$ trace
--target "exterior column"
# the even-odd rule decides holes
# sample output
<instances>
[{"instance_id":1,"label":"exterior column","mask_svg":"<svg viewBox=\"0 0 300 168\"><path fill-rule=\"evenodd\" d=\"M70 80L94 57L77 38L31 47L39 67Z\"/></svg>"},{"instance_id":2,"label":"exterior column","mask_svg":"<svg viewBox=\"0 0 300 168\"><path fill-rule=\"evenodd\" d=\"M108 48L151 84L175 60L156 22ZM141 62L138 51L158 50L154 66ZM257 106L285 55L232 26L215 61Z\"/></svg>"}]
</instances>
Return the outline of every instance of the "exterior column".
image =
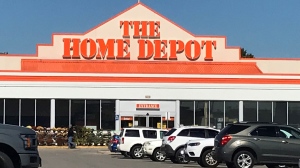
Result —
<instances>
[{"instance_id":1,"label":"exterior column","mask_svg":"<svg viewBox=\"0 0 300 168\"><path fill-rule=\"evenodd\" d=\"M116 100L115 107L115 130L116 132L120 132L121 123L119 122L121 122L120 119L121 121L120 112L120 100Z\"/></svg>"},{"instance_id":2,"label":"exterior column","mask_svg":"<svg viewBox=\"0 0 300 168\"><path fill-rule=\"evenodd\" d=\"M54 128L55 126L55 99L51 99L51 101L50 105L51 103L50 108L51 108L50 111L50 128Z\"/></svg>"},{"instance_id":3,"label":"exterior column","mask_svg":"<svg viewBox=\"0 0 300 168\"><path fill-rule=\"evenodd\" d=\"M242 121L243 121L243 101L239 101L239 122Z\"/></svg>"},{"instance_id":4,"label":"exterior column","mask_svg":"<svg viewBox=\"0 0 300 168\"><path fill-rule=\"evenodd\" d=\"M174 126L175 127L179 127L180 125L180 101L178 100L176 100L175 106L176 104L175 111L176 109L175 113Z\"/></svg>"}]
</instances>

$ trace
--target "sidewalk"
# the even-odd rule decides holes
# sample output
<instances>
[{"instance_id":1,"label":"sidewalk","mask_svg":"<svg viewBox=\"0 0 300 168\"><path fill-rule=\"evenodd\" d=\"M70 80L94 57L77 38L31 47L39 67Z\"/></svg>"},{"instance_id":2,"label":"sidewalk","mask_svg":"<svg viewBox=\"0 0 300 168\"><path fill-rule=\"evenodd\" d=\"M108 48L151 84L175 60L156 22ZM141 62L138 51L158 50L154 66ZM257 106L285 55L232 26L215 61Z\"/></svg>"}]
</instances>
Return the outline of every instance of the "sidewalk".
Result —
<instances>
[{"instance_id":1,"label":"sidewalk","mask_svg":"<svg viewBox=\"0 0 300 168\"><path fill-rule=\"evenodd\" d=\"M80 149L97 149L104 150L108 150L108 147L106 146L78 146L75 148ZM68 146L38 146L39 149L68 149Z\"/></svg>"}]
</instances>

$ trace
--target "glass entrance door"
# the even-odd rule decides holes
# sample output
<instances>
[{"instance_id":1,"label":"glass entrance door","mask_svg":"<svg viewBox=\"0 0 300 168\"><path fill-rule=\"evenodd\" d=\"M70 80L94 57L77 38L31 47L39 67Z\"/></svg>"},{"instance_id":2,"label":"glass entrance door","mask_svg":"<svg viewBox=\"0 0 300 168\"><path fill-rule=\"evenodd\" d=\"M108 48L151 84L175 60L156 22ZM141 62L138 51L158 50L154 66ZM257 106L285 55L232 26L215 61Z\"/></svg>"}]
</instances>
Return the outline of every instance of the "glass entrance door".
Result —
<instances>
[{"instance_id":1,"label":"glass entrance door","mask_svg":"<svg viewBox=\"0 0 300 168\"><path fill-rule=\"evenodd\" d=\"M146 127L146 116L135 116L134 119L134 125L135 127L139 126L142 127Z\"/></svg>"},{"instance_id":2,"label":"glass entrance door","mask_svg":"<svg viewBox=\"0 0 300 168\"><path fill-rule=\"evenodd\" d=\"M162 117L160 116L153 116L149 115L151 116L146 117L148 116L135 116L134 119L134 126L137 127L137 126L142 127L147 127L147 123L148 123L148 127L158 128L162 128Z\"/></svg>"},{"instance_id":3,"label":"glass entrance door","mask_svg":"<svg viewBox=\"0 0 300 168\"><path fill-rule=\"evenodd\" d=\"M162 121L161 117L151 117L150 115L149 120L149 127L158 128L162 128L162 124L161 126L162 122Z\"/></svg>"}]
</instances>

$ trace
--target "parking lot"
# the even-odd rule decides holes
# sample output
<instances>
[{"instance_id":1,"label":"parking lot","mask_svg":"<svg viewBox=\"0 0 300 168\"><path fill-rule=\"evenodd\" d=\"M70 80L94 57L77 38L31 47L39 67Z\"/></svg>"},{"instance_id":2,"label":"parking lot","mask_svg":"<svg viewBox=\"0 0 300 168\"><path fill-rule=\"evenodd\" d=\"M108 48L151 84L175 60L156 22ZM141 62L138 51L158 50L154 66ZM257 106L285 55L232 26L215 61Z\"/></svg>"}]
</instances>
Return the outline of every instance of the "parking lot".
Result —
<instances>
[{"instance_id":1,"label":"parking lot","mask_svg":"<svg viewBox=\"0 0 300 168\"><path fill-rule=\"evenodd\" d=\"M191 163L183 165L174 164L168 160L164 162L154 162L147 158L140 160L136 160L125 158L121 154L110 153L109 151L102 149L75 149L71 150L67 149L44 149L39 149L42 160L42 168L55 168L59 167L72 168L97 168L101 167L114 168L139 168L143 167L152 168L192 168L201 167L196 163ZM221 165L219 166L224 168L227 166ZM261 166L255 166L258 167L263 167Z\"/></svg>"}]
</instances>

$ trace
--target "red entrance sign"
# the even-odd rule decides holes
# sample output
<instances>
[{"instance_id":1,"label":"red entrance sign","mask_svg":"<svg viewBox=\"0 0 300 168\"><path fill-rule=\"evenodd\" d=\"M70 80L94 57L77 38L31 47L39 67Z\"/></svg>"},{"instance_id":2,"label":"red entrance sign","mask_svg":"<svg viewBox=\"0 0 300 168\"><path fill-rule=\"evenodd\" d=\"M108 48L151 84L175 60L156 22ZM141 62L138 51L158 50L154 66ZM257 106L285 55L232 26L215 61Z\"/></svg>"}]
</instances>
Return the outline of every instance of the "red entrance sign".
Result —
<instances>
[{"instance_id":1,"label":"red entrance sign","mask_svg":"<svg viewBox=\"0 0 300 168\"><path fill-rule=\"evenodd\" d=\"M160 109L160 105L158 104L136 104L136 109L152 109L156 110Z\"/></svg>"}]
</instances>

